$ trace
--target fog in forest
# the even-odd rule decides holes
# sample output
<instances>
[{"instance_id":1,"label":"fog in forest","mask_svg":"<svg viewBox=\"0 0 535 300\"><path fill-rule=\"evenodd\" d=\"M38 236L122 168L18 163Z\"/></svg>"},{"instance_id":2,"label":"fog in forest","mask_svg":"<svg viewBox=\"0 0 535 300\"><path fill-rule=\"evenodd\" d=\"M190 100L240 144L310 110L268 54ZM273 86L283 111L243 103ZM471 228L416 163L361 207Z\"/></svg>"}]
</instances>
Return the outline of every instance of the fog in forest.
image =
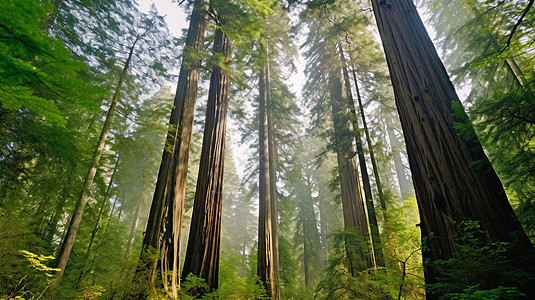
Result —
<instances>
[{"instance_id":1,"label":"fog in forest","mask_svg":"<svg viewBox=\"0 0 535 300\"><path fill-rule=\"evenodd\" d=\"M130 1L4 0L0 6L0 98L0 299L531 299L535 297L535 46L535 1L289 0L239 0L233 1L187 0Z\"/></svg>"}]
</instances>

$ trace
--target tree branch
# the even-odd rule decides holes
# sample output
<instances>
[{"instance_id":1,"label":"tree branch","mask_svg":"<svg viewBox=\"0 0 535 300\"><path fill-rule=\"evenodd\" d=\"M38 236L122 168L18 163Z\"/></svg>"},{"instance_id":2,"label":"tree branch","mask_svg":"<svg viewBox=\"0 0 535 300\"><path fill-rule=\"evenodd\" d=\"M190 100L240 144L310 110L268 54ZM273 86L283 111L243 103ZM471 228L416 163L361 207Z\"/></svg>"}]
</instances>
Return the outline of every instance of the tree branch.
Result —
<instances>
[{"instance_id":1,"label":"tree branch","mask_svg":"<svg viewBox=\"0 0 535 300\"><path fill-rule=\"evenodd\" d=\"M510 34L508 40L506 44L498 54L500 54L502 53L509 47L512 40L513 36L515 32L518 28L528 12L533 5L535 0L530 0L528 4L522 13L521 17L519 19L515 25L514 25Z\"/></svg>"}]
</instances>

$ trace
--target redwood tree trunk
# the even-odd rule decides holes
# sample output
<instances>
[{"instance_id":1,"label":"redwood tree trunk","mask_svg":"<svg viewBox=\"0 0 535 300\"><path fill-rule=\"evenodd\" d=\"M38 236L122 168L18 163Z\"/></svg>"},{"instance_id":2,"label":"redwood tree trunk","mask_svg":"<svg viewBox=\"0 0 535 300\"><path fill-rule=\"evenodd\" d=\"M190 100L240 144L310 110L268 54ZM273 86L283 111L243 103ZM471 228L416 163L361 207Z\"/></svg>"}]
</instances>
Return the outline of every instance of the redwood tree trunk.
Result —
<instances>
[{"instance_id":1,"label":"redwood tree trunk","mask_svg":"<svg viewBox=\"0 0 535 300\"><path fill-rule=\"evenodd\" d=\"M222 198L223 176L225 143L226 123L228 100L229 74L218 65L213 67L211 76L202 150L190 231L182 279L191 273L205 279L210 290L218 289L219 256L220 248ZM231 44L229 38L219 29L215 32L214 47L214 53L220 53L228 58Z\"/></svg>"},{"instance_id":2,"label":"redwood tree trunk","mask_svg":"<svg viewBox=\"0 0 535 300\"><path fill-rule=\"evenodd\" d=\"M266 83L265 86L265 93L267 101L266 105L266 109L268 125L268 130L269 174L270 201L271 213L271 230L273 237L272 239L273 243L273 263L274 275L273 279L275 283L275 294L272 295L273 299L279 299L280 290L279 285L279 260L278 225L278 205L277 200L276 169L275 160L276 150L273 137L273 129L272 120L273 102L271 90L270 88L271 82L269 67L269 50L267 50L268 54L268 59L266 63L265 74Z\"/></svg>"},{"instance_id":3,"label":"redwood tree trunk","mask_svg":"<svg viewBox=\"0 0 535 300\"><path fill-rule=\"evenodd\" d=\"M150 279L153 284L156 274L157 265L161 266L161 274L165 274L162 279L166 291L169 287L167 274L171 273L171 284L172 294L176 299L179 286L180 239L190 146L193 124L198 85L200 64L199 51L203 49L207 17L205 0L195 0L188 30L174 103L169 123L170 125L163 153L152 203L143 242L143 249L150 247L160 252L161 256L158 261L150 262L142 262L136 273L137 281L143 281L141 269L148 268L151 274Z\"/></svg>"},{"instance_id":4,"label":"redwood tree trunk","mask_svg":"<svg viewBox=\"0 0 535 300\"><path fill-rule=\"evenodd\" d=\"M344 101L345 97L341 78L340 69L335 68L329 74L329 80L334 136L340 180L341 193L343 210L344 224L345 229L356 228L360 236L365 240L369 240L368 226L364 204L362 197L359 177L351 139L352 135L349 126L349 120ZM372 267L372 261L369 255L369 249L348 249L347 250L350 260L358 259L359 261L354 261L350 262L350 268L352 274L361 270Z\"/></svg>"},{"instance_id":5,"label":"redwood tree trunk","mask_svg":"<svg viewBox=\"0 0 535 300\"><path fill-rule=\"evenodd\" d=\"M396 103L405 137L408 155L420 213L422 236L428 248L423 253L424 260L445 260L455 255L454 233L455 228L450 219L458 223L468 220L478 220L489 242L499 241L512 242L515 236L518 248L510 253L512 258L524 251L532 250L532 246L523 230L510 205L501 183L477 140L465 141L454 127L455 122L466 122L467 116L454 116L452 105L461 107L458 96L413 4L410 0L387 1L379 0L371 0L386 55L395 95ZM434 283L438 275L435 270L427 266L424 271L426 283ZM475 161L479 161L478 166L472 165Z\"/></svg>"},{"instance_id":6,"label":"redwood tree trunk","mask_svg":"<svg viewBox=\"0 0 535 300\"><path fill-rule=\"evenodd\" d=\"M351 86L348 72L342 47L339 46L342 65L342 70L344 79L344 83L346 90L346 94L350 111L350 117L352 121L359 164L361 172L362 180L366 202L366 204L368 219L372 241L371 245L376 266L385 267L384 258L381 245L381 241L373 199L370 181L368 173L367 165L361 138L360 130L358 124L358 118L356 113L354 101L351 90ZM357 93L359 95L358 87L356 85Z\"/></svg>"},{"instance_id":7,"label":"redwood tree trunk","mask_svg":"<svg viewBox=\"0 0 535 300\"><path fill-rule=\"evenodd\" d=\"M272 180L270 180L271 172L269 144L269 128L268 113L267 109L269 96L269 83L267 67L259 73L259 207L258 242L257 275L264 285L269 296L275 299L278 295L278 291L276 283L276 278L275 263L274 259L275 253L274 241L276 238L273 231L272 221L275 221L272 203L272 190L271 186Z\"/></svg>"}]
</instances>

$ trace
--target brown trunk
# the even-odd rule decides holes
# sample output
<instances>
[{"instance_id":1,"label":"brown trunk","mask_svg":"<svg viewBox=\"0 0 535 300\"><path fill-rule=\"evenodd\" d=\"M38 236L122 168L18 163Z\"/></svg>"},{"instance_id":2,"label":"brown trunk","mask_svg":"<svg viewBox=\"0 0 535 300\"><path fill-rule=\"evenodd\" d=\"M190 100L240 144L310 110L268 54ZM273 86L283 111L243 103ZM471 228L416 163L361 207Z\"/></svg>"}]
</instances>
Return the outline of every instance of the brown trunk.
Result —
<instances>
[{"instance_id":1,"label":"brown trunk","mask_svg":"<svg viewBox=\"0 0 535 300\"><path fill-rule=\"evenodd\" d=\"M205 0L195 0L189 26L177 88L174 100L174 105L169 122L170 126L167 136L152 203L143 242L143 249L151 248L158 250L161 256L158 261L148 262L143 262L135 276L137 281L144 281L140 271L146 268L151 272L150 281L154 284L158 264L161 268L162 279L165 289L169 289L169 279L167 275L171 273L171 283L172 295L176 298L180 284L179 279L180 239L190 146L193 124L198 85L200 64L199 51L203 49L207 17Z\"/></svg>"},{"instance_id":2,"label":"brown trunk","mask_svg":"<svg viewBox=\"0 0 535 300\"><path fill-rule=\"evenodd\" d=\"M219 257L221 228L222 193L227 110L228 100L229 74L217 65L213 67L211 76L202 150L190 231L182 278L183 280L190 273L205 279L209 289L213 290L218 288ZM222 54L228 58L231 44L229 38L219 29L215 32L214 45L214 53Z\"/></svg>"},{"instance_id":3,"label":"brown trunk","mask_svg":"<svg viewBox=\"0 0 535 300\"><path fill-rule=\"evenodd\" d=\"M358 124L358 118L355 109L354 101L351 90L349 75L342 47L339 46L342 65L342 69L348 104L350 111L350 119L352 120L353 130L355 134L355 139L356 147L361 173L366 203L367 212L371 235L372 243L372 252L374 259L375 265L379 267L385 267L384 256L383 256L380 236L372 193L370 181L368 173L366 160L362 144L360 130ZM358 86L356 86L358 96L359 95Z\"/></svg>"},{"instance_id":4,"label":"brown trunk","mask_svg":"<svg viewBox=\"0 0 535 300\"><path fill-rule=\"evenodd\" d=\"M278 291L276 283L275 266L274 258L275 254L274 244L275 237L272 222L277 219L273 215L272 197L271 178L270 165L268 104L269 98L269 73L266 66L259 74L259 213L258 246L257 275L262 282L269 296L275 299L278 295Z\"/></svg>"},{"instance_id":5,"label":"brown trunk","mask_svg":"<svg viewBox=\"0 0 535 300\"><path fill-rule=\"evenodd\" d=\"M273 279L275 283L275 294L272 295L273 299L279 299L279 257L278 234L278 210L277 197L276 174L275 158L276 150L273 138L272 114L273 108L273 101L270 86L271 82L269 68L269 59L266 63L265 74L266 83L265 84L266 106L266 110L268 125L267 132L268 130L269 164L269 181L270 195L271 217L271 227L273 246L273 267L274 275ZM269 51L267 49L268 57L269 58Z\"/></svg>"},{"instance_id":6,"label":"brown trunk","mask_svg":"<svg viewBox=\"0 0 535 300\"><path fill-rule=\"evenodd\" d=\"M105 120L103 126L91 163L88 173L85 179L78 203L72 217L60 251L56 262L55 267L60 269L56 275L56 280L53 286L50 290L53 298L60 283L66 267L82 217L86 205L88 200L90 191L92 187L95 175L99 166L100 159L103 153L112 122L120 96L121 89L127 74L133 54L135 46L141 36L138 35L130 48L128 57L122 70Z\"/></svg>"},{"instance_id":7,"label":"brown trunk","mask_svg":"<svg viewBox=\"0 0 535 300\"><path fill-rule=\"evenodd\" d=\"M404 133L410 165L420 213L422 236L428 248L423 253L424 260L446 260L455 255L455 244L454 239L455 227L450 220L460 223L466 220L478 220L490 242L500 241L513 242L513 234L517 239L518 248L510 253L515 255L532 249L531 243L524 232L509 203L501 183L477 140L467 141L460 137L454 126L455 122L466 122L467 116L454 116L452 105L461 106L454 88L414 6L410 0L399 0L395 2L379 0L371 0L385 51L394 90L396 103ZM426 283L434 283L438 275L435 270L427 266L424 271ZM475 160L484 165L477 167L472 164Z\"/></svg>"},{"instance_id":8,"label":"brown trunk","mask_svg":"<svg viewBox=\"0 0 535 300\"><path fill-rule=\"evenodd\" d=\"M351 139L352 135L349 126L349 120L344 99L346 99L342 84L341 78L340 69L334 68L329 75L330 96L331 100L334 135L340 181L342 204L343 209L344 225L346 229L353 228L357 228L357 232L365 240L369 239L368 227L364 204L362 197L359 177ZM372 267L372 261L369 255L369 249L348 249L347 250L349 257L352 261L349 266L352 274L361 270Z\"/></svg>"},{"instance_id":9,"label":"brown trunk","mask_svg":"<svg viewBox=\"0 0 535 300\"><path fill-rule=\"evenodd\" d=\"M363 106L362 100L355 70L353 69L352 71L357 94L357 99L359 104L359 108L368 147L374 175L376 182L380 204L384 213L387 210L386 205L386 200L383 192L377 164L375 158L373 147L369 130L367 126L366 117Z\"/></svg>"}]
</instances>

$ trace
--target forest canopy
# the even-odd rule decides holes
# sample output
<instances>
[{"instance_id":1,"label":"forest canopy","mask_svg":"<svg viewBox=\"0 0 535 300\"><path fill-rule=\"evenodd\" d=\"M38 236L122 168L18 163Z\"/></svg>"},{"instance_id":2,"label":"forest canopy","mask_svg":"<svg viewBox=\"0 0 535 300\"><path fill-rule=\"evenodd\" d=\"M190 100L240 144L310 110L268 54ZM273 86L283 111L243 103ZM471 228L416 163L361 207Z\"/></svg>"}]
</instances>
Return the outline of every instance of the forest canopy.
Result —
<instances>
[{"instance_id":1,"label":"forest canopy","mask_svg":"<svg viewBox=\"0 0 535 300\"><path fill-rule=\"evenodd\" d=\"M4 299L530 299L535 297L535 16L534 1L298 0L215 0L149 1L5 0L0 5L0 85L0 297Z\"/></svg>"}]
</instances>

